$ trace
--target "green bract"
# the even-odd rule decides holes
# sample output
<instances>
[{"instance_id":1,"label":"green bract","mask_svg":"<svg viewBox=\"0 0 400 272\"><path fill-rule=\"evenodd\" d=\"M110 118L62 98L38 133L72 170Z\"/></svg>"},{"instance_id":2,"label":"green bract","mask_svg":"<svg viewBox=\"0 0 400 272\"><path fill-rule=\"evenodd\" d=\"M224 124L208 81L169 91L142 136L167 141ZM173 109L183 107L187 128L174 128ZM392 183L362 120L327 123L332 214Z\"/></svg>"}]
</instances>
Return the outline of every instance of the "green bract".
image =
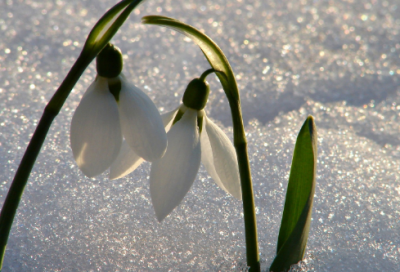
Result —
<instances>
[{"instance_id":1,"label":"green bract","mask_svg":"<svg viewBox=\"0 0 400 272\"><path fill-rule=\"evenodd\" d=\"M144 0L122 0L105 13L102 17L96 24L91 31L87 39L81 54L87 54L96 56L105 46L112 38L125 21L135 7L136 7Z\"/></svg>"},{"instance_id":2,"label":"green bract","mask_svg":"<svg viewBox=\"0 0 400 272\"><path fill-rule=\"evenodd\" d=\"M190 38L199 46L212 67L217 71L219 71L222 73L217 73L225 92L229 100L230 96L236 100L239 100L239 93L235 78L231 67L226 57L222 51L219 47L214 41L204 34L195 28L191 26L172 18L161 16L156 16L146 16L142 18L142 23L155 25L166 26L177 30L180 32L182 32Z\"/></svg>"}]
</instances>

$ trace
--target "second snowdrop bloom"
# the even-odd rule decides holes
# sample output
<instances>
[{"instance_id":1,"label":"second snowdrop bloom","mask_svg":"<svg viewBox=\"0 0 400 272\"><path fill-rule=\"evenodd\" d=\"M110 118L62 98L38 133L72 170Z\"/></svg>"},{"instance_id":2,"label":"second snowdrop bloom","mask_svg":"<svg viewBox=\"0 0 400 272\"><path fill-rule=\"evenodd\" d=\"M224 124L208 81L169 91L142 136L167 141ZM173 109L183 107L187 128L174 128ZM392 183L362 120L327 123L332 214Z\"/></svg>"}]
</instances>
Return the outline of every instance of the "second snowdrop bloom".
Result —
<instances>
[{"instance_id":1,"label":"second snowdrop bloom","mask_svg":"<svg viewBox=\"0 0 400 272\"><path fill-rule=\"evenodd\" d=\"M213 122L208 118L203 110L207 101L209 91L208 84L202 79L195 79L191 81L186 90L183 99L183 105L174 111L164 116L164 123L167 128L172 125L167 134L168 142L168 147L166 153L161 159L154 161L151 167L150 180L150 188L151 196L157 219L161 222L181 202L195 180L201 161L206 169L217 185L238 199L241 199L241 191L238 164L235 150L232 143L223 131Z\"/></svg>"},{"instance_id":2,"label":"second snowdrop bloom","mask_svg":"<svg viewBox=\"0 0 400 272\"><path fill-rule=\"evenodd\" d=\"M149 97L136 87L128 82L122 74L122 55L118 49L111 45L107 45L97 58L97 69L98 75L95 81L88 89L84 95L72 118L70 138L72 151L79 168L89 177L93 177L107 170L116 159L122 148L127 147L135 152L139 158L149 161L155 161L164 155L167 145L167 138L162 120L156 107Z\"/></svg>"}]
</instances>

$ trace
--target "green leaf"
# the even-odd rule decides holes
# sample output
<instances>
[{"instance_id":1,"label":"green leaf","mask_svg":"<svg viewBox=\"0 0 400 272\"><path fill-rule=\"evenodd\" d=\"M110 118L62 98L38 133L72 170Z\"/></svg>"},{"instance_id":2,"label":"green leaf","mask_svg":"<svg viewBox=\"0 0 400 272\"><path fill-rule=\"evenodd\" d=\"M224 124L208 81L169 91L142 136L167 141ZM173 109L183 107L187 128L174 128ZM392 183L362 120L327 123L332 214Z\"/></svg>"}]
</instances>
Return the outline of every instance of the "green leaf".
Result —
<instances>
[{"instance_id":1,"label":"green leaf","mask_svg":"<svg viewBox=\"0 0 400 272\"><path fill-rule=\"evenodd\" d=\"M277 254L270 268L271 271L278 272L289 270L291 265L295 264L302 260L305 252L310 226L315 185L317 158L317 133L315 124L312 116L309 116L304 123L298 135L294 151L285 204L278 240L277 250Z\"/></svg>"},{"instance_id":2,"label":"green leaf","mask_svg":"<svg viewBox=\"0 0 400 272\"><path fill-rule=\"evenodd\" d=\"M93 28L89 35L87 39L84 47L83 52L96 56L103 48L112 38L124 22L135 7L140 4L144 0L123 0L114 6L103 15Z\"/></svg>"},{"instance_id":3,"label":"green leaf","mask_svg":"<svg viewBox=\"0 0 400 272\"><path fill-rule=\"evenodd\" d=\"M224 53L214 41L206 35L195 28L172 18L161 16L146 16L142 18L142 23L147 24L169 27L178 31L184 34L193 40L201 49L213 69L221 72L222 73L217 73L228 99L233 98L237 101L239 101L239 93L236 81L231 67Z\"/></svg>"}]
</instances>

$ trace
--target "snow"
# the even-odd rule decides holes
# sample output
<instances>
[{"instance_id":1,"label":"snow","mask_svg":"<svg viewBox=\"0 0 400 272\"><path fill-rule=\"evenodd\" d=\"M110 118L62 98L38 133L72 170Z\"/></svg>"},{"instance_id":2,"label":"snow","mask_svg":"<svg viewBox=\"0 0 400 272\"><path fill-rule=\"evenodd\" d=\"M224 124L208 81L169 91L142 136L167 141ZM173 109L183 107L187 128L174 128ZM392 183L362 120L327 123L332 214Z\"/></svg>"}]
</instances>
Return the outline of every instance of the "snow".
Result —
<instances>
[{"instance_id":1,"label":"snow","mask_svg":"<svg viewBox=\"0 0 400 272\"><path fill-rule=\"evenodd\" d=\"M310 234L305 259L295 271L397 271L400 264L400 187L399 179L400 159L400 36L399 1L351 0L284 0L225 0L205 1L183 0L148 0L135 11L112 41L124 52L125 65L124 71L128 78L151 97L162 113L178 107L187 84L209 67L199 48L181 34L168 29L140 24L141 16L156 14L173 17L199 28L216 41L226 54L236 75L241 97L254 185L262 266L265 271L274 258L278 233L295 139L302 124L310 113L317 123L319 148L317 185ZM69 143L69 131L71 119L83 93L96 76L93 63L78 82L52 126L23 195L8 243L3 271L245 271L245 250L241 203L218 188L202 166L193 186L179 207L161 223L156 220L149 193L149 163L145 163L127 177L110 181L106 173L91 179L85 177L76 166ZM0 199L4 199L21 158L46 104L75 61L92 26L115 1L5 0L0 5ZM206 113L232 137L232 131L228 103L215 76L208 76L211 91Z\"/></svg>"}]
</instances>

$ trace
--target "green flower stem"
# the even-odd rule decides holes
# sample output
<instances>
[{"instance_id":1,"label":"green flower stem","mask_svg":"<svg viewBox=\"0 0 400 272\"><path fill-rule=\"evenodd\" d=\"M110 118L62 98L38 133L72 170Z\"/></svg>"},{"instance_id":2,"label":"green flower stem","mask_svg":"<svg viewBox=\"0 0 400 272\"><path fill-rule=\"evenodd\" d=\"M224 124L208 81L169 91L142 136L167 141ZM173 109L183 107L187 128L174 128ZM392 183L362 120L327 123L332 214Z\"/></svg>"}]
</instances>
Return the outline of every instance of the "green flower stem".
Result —
<instances>
[{"instance_id":1,"label":"green flower stem","mask_svg":"<svg viewBox=\"0 0 400 272\"><path fill-rule=\"evenodd\" d=\"M206 77L212 73L221 72L219 71L218 71L212 68L209 69L202 73L201 77L200 75L200 80L205 81Z\"/></svg>"},{"instance_id":2,"label":"green flower stem","mask_svg":"<svg viewBox=\"0 0 400 272\"><path fill-rule=\"evenodd\" d=\"M247 151L247 144L242 117L239 92L232 69L226 57L217 44L206 35L197 29L191 26L181 22L175 19L162 16L147 16L142 18L143 24L150 24L164 26L172 28L186 35L194 41L201 49L211 66L215 71L220 80L230 105L233 123L234 137L234 145L237 153L241 183L245 226L246 250L247 263L251 272L260 272L260 267L256 221L255 208L250 169Z\"/></svg>"},{"instance_id":3,"label":"green flower stem","mask_svg":"<svg viewBox=\"0 0 400 272\"><path fill-rule=\"evenodd\" d=\"M255 210L255 206L251 173L247 149L247 142L242 117L240 101L228 96L228 100L230 105L233 124L234 144L238 160L239 170L241 182L242 196L244 215L246 250L247 263L250 268L249 272L260 272L260 264L258 244L257 226Z\"/></svg>"},{"instance_id":4,"label":"green flower stem","mask_svg":"<svg viewBox=\"0 0 400 272\"><path fill-rule=\"evenodd\" d=\"M246 139L242 116L239 96L235 97L228 92L226 93L230 106L232 119L233 123L234 145L236 151L238 162L241 184L243 204L245 229L246 251L247 262L251 272L259 272L260 270L259 252L258 245L257 229L254 198L250 167L247 150L247 141ZM225 74L212 68L207 70L201 75L200 80L204 81L209 74L214 72L219 76L225 79Z\"/></svg>"},{"instance_id":5,"label":"green flower stem","mask_svg":"<svg viewBox=\"0 0 400 272\"><path fill-rule=\"evenodd\" d=\"M72 89L88 65L89 65L93 58L89 58L80 56L59 88L46 107L37 127L27 148L19 166L4 203L0 216L0 268L2 267L8 238L17 209L25 187L34 164L42 146L53 120L54 120Z\"/></svg>"}]
</instances>

